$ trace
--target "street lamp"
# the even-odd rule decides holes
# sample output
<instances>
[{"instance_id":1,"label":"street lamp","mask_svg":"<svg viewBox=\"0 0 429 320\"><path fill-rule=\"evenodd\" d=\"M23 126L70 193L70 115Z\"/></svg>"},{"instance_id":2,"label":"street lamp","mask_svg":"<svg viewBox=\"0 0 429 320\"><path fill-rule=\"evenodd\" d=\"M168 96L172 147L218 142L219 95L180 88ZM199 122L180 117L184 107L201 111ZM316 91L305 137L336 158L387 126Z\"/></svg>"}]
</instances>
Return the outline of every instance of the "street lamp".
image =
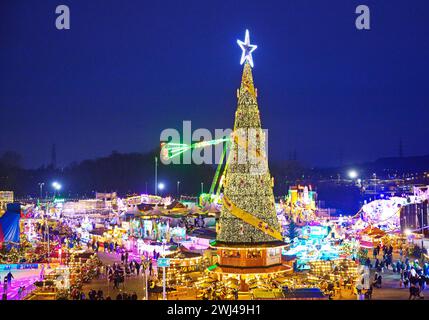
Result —
<instances>
[{"instance_id":1,"label":"street lamp","mask_svg":"<svg viewBox=\"0 0 429 320\"><path fill-rule=\"evenodd\" d=\"M62 185L55 181L55 182L52 183L52 187L57 191L59 191L62 187Z\"/></svg>"},{"instance_id":2,"label":"street lamp","mask_svg":"<svg viewBox=\"0 0 429 320\"><path fill-rule=\"evenodd\" d=\"M160 191L160 195L162 195L162 191L163 191L165 187L164 183L160 182L162 183L160 183L157 185L157 189Z\"/></svg>"},{"instance_id":3,"label":"street lamp","mask_svg":"<svg viewBox=\"0 0 429 320\"><path fill-rule=\"evenodd\" d=\"M52 187L54 188L54 197L55 199L56 192L62 189L62 185L59 183L55 181L55 182L52 183Z\"/></svg>"},{"instance_id":4,"label":"street lamp","mask_svg":"<svg viewBox=\"0 0 429 320\"><path fill-rule=\"evenodd\" d=\"M204 184L205 183L201 182L201 194L205 193L204 192Z\"/></svg>"},{"instance_id":5,"label":"street lamp","mask_svg":"<svg viewBox=\"0 0 429 320\"><path fill-rule=\"evenodd\" d=\"M422 249L424 249L424 215L423 217L424 212L423 208L420 208L421 219L421 223L422 237Z\"/></svg>"},{"instance_id":6,"label":"street lamp","mask_svg":"<svg viewBox=\"0 0 429 320\"><path fill-rule=\"evenodd\" d=\"M352 179L356 179L358 175L357 171L352 169L352 171L351 169L348 173L349 178Z\"/></svg>"},{"instance_id":7,"label":"street lamp","mask_svg":"<svg viewBox=\"0 0 429 320\"><path fill-rule=\"evenodd\" d=\"M177 181L177 196L179 196L180 195L179 190L180 185L180 181Z\"/></svg>"},{"instance_id":8,"label":"street lamp","mask_svg":"<svg viewBox=\"0 0 429 320\"><path fill-rule=\"evenodd\" d=\"M47 202L46 206L45 225L45 230L47 237L47 241L48 260L49 262L50 252L50 235L48 222L49 206L49 202ZM56 192L62 189L62 185L56 181L55 180L52 184L53 189L54 187L54 192L53 201L55 200Z\"/></svg>"},{"instance_id":9,"label":"street lamp","mask_svg":"<svg viewBox=\"0 0 429 320\"><path fill-rule=\"evenodd\" d=\"M159 158L155 157L155 195L159 194L158 193L158 179L157 175L158 163L158 159Z\"/></svg>"}]
</instances>

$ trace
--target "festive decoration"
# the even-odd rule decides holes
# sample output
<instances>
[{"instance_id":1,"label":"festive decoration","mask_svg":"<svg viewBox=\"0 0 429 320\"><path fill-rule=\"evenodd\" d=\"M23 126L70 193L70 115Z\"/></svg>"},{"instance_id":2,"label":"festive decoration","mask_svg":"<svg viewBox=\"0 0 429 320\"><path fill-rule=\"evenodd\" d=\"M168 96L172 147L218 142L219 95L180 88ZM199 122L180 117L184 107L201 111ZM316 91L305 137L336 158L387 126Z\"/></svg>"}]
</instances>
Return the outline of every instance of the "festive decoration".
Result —
<instances>
[{"instance_id":1,"label":"festive decoration","mask_svg":"<svg viewBox=\"0 0 429 320\"><path fill-rule=\"evenodd\" d=\"M224 206L228 209L230 213L244 221L249 224L255 227L266 234L271 236L281 241L283 240L281 233L279 231L272 228L265 222L251 214L237 207L224 195L223 202L224 200ZM244 233L244 225L240 223L240 228L242 236Z\"/></svg>"},{"instance_id":2,"label":"festive decoration","mask_svg":"<svg viewBox=\"0 0 429 320\"><path fill-rule=\"evenodd\" d=\"M264 286L271 288L272 279L293 271L291 267L282 263L281 254L281 249L285 246L276 212L273 193L273 180L269 172L265 149L265 135L261 127L256 91L254 87L251 66L253 64L250 53L255 49L244 49L242 45L244 64L241 85L238 91L238 104L235 116L234 130L231 135L230 143L230 150L224 176L224 187L223 202L217 227L217 239L210 245L217 248L217 263L208 269L208 273L217 277L219 281L216 285L248 291L264 277L266 282L258 284L258 287ZM246 32L245 46L249 46L248 32ZM226 300L229 294L225 293Z\"/></svg>"},{"instance_id":3,"label":"festive decoration","mask_svg":"<svg viewBox=\"0 0 429 320\"><path fill-rule=\"evenodd\" d=\"M288 226L287 235L287 236L291 242L292 241L300 234L298 234L298 230L296 225L294 221L291 221Z\"/></svg>"},{"instance_id":4,"label":"festive decoration","mask_svg":"<svg viewBox=\"0 0 429 320\"><path fill-rule=\"evenodd\" d=\"M314 221L316 218L316 192L311 190L311 186L301 186L299 185L290 187L287 195L285 201L281 201L281 207L284 211L285 215L297 223L301 225L309 221Z\"/></svg>"},{"instance_id":5,"label":"festive decoration","mask_svg":"<svg viewBox=\"0 0 429 320\"><path fill-rule=\"evenodd\" d=\"M220 242L229 243L256 243L282 241L280 227L275 210L271 176L269 172L265 151L265 136L261 126L258 107L251 69L251 65L247 60L244 65L241 86L239 90L237 109L233 135L225 178L224 187L224 205L221 210L219 232L216 239ZM239 226L245 221L243 228ZM244 229L243 233L238 231Z\"/></svg>"},{"instance_id":6,"label":"festive decoration","mask_svg":"<svg viewBox=\"0 0 429 320\"><path fill-rule=\"evenodd\" d=\"M251 67L253 67L253 62L252 55L251 55L254 50L256 50L257 46L255 45L251 45L250 42L249 32L250 31L246 30L245 35L245 41L237 40L237 44L239 45L242 50L242 54L240 62L240 64L242 64L247 61L248 61Z\"/></svg>"}]
</instances>

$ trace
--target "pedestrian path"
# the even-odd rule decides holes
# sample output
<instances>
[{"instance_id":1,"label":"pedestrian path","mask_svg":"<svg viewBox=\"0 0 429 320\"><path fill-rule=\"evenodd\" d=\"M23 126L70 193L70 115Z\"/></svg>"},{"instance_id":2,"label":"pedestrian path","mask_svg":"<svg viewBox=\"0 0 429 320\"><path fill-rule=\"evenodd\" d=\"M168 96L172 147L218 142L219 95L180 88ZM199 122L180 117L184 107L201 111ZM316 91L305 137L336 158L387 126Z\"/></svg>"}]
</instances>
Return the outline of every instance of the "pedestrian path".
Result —
<instances>
[{"instance_id":1,"label":"pedestrian path","mask_svg":"<svg viewBox=\"0 0 429 320\"><path fill-rule=\"evenodd\" d=\"M40 279L36 276L37 277L28 277L15 280L12 280L11 284L7 289L7 300L19 300L24 299L26 295L28 295L31 291L35 289L34 282ZM2 297L4 293L3 286L2 286L0 290L0 296ZM25 287L24 291L20 294L19 293L19 288L21 287Z\"/></svg>"}]
</instances>

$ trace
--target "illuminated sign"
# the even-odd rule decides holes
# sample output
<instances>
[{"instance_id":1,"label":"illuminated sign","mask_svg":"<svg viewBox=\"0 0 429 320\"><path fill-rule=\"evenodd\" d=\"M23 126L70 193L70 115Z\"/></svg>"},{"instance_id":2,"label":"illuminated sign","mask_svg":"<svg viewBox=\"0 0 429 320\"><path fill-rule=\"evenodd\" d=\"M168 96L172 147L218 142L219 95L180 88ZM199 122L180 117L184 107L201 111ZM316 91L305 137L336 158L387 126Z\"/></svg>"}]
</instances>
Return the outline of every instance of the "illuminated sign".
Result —
<instances>
[{"instance_id":1,"label":"illuminated sign","mask_svg":"<svg viewBox=\"0 0 429 320\"><path fill-rule=\"evenodd\" d=\"M157 262L157 266L160 267L170 267L170 259L168 258L158 258Z\"/></svg>"}]
</instances>

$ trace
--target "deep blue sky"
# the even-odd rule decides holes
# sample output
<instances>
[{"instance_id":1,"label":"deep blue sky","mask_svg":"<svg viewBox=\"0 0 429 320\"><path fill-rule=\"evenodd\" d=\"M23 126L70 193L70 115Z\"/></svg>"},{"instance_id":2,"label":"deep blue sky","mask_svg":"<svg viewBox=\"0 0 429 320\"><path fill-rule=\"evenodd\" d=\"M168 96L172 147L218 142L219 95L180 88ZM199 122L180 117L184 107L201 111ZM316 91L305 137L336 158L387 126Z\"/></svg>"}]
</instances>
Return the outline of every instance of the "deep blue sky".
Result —
<instances>
[{"instance_id":1,"label":"deep blue sky","mask_svg":"<svg viewBox=\"0 0 429 320\"><path fill-rule=\"evenodd\" d=\"M236 90L241 80L240 51L235 39L243 39L246 27L250 30L251 42L259 46L253 55L255 63L253 74L258 91L263 127L269 129L269 153L274 160L286 159L295 148L299 159L314 165L336 165L342 155L344 162L373 160L382 156L396 156L401 136L405 155L429 154L427 138L429 131L429 2L424 0L402 1L332 0L230 1L150 1L134 0L42 1L0 0L0 153L11 149L22 153L27 166L37 166L49 162L51 145L56 142L58 163L64 165L73 161L105 155L114 150L122 152L146 151L158 145L160 131L169 127L180 127L183 120L192 120L193 128L204 127L209 129L231 127L236 106ZM358 31L355 27L355 7L360 4L368 4L371 10L371 31ZM58 31L55 27L55 7L60 4L68 4L71 11L71 31Z\"/></svg>"}]
</instances>

